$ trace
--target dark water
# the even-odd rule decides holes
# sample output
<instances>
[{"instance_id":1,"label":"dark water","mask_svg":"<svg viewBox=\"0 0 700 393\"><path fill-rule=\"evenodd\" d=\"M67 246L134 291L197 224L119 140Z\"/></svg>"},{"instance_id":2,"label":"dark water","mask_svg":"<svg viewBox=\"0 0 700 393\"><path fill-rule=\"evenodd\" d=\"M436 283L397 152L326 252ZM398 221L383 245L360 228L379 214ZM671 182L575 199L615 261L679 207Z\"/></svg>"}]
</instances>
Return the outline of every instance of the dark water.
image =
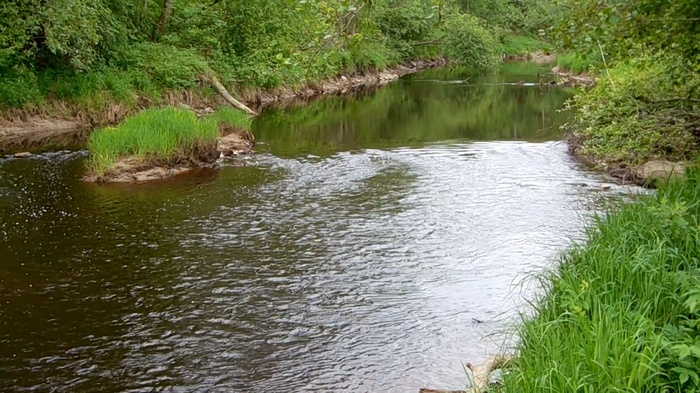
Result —
<instances>
[{"instance_id":1,"label":"dark water","mask_svg":"<svg viewBox=\"0 0 700 393\"><path fill-rule=\"evenodd\" d=\"M74 392L79 391L130 392L152 391L291 392L305 391L416 392L420 386L462 388L467 382L460 362L477 362L510 341L500 333L507 328L533 287L527 278L552 264L557 253L579 236L583 223L608 199L630 191L620 186L597 192L602 177L585 171L568 156L555 128L566 115L555 113L569 93L518 83L536 80L535 71L516 68L494 77L465 79L463 73L438 71L415 75L364 97L324 99L304 108L269 111L255 125L261 153L239 165L142 186L99 186L81 183L83 152L24 160L0 159L0 391Z\"/></svg>"}]
</instances>

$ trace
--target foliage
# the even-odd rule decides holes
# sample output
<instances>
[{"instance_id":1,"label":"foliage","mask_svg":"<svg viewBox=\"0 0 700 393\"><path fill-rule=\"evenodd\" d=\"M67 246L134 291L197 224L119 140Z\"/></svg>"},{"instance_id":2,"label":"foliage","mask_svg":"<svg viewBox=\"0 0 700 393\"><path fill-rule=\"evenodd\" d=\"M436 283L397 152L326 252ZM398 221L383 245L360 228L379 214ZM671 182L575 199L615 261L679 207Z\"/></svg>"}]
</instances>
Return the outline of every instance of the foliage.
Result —
<instances>
[{"instance_id":1,"label":"foliage","mask_svg":"<svg viewBox=\"0 0 700 393\"><path fill-rule=\"evenodd\" d=\"M559 55L557 58L557 65L561 70L570 72L577 75L583 73L593 71L598 71L602 63L600 56L596 53L585 55L581 55L573 52Z\"/></svg>"},{"instance_id":2,"label":"foliage","mask_svg":"<svg viewBox=\"0 0 700 393\"><path fill-rule=\"evenodd\" d=\"M548 30L561 19L563 10L559 0L458 0L459 5L464 12L475 16L487 22L489 28L499 26L512 33L519 35L543 38Z\"/></svg>"},{"instance_id":3,"label":"foliage","mask_svg":"<svg viewBox=\"0 0 700 393\"><path fill-rule=\"evenodd\" d=\"M698 60L700 53L697 43L700 38L700 24L696 23L700 15L700 2L693 0L682 0L670 2L663 0L641 0L637 1L619 0L565 0L566 11L562 20L555 31L565 49L579 53L605 52L609 62L621 61L635 56L640 50L674 52L685 58Z\"/></svg>"},{"instance_id":4,"label":"foliage","mask_svg":"<svg viewBox=\"0 0 700 393\"><path fill-rule=\"evenodd\" d=\"M201 148L206 149L216 145L218 134L217 122L213 119L198 120L193 112L170 107L172 108L150 109L126 120L116 128L110 127L102 129L91 134L88 143L90 155L88 167L99 176L110 171L118 159L122 157L135 157L144 162L153 161L160 161L171 162L186 159L195 151Z\"/></svg>"},{"instance_id":5,"label":"foliage","mask_svg":"<svg viewBox=\"0 0 700 393\"><path fill-rule=\"evenodd\" d=\"M552 49L551 45L543 41L526 36L514 35L506 35L502 40L503 47L502 52L507 55L525 55L536 52L551 53Z\"/></svg>"},{"instance_id":6,"label":"foliage","mask_svg":"<svg viewBox=\"0 0 700 393\"><path fill-rule=\"evenodd\" d=\"M10 0L0 4L0 78L14 89L4 88L0 95L0 110L50 102L43 97L67 97L90 108L101 108L111 99L132 107L139 96L157 97L166 89L197 89L204 74L214 73L226 85L270 88L316 81L342 72L387 67L409 60L447 55L478 68L491 68L495 64L494 53L500 50L498 39L514 32L526 36L539 35L554 13L547 13L559 0L499 0L492 4L490 0L337 0L312 1L266 0L251 2L235 0L174 0L172 12L161 28L157 27L165 2L149 0ZM86 92L88 96L76 96L76 92Z\"/></svg>"},{"instance_id":7,"label":"foliage","mask_svg":"<svg viewBox=\"0 0 700 393\"><path fill-rule=\"evenodd\" d=\"M579 93L569 105L576 110L573 119L567 127L582 141L579 152L609 162L639 163L645 160L660 158L675 160L691 159L698 152L697 139L700 135L700 126L697 115L698 100L700 96L700 75L677 56L655 55L631 60L610 70L594 89Z\"/></svg>"},{"instance_id":8,"label":"foliage","mask_svg":"<svg viewBox=\"0 0 700 393\"><path fill-rule=\"evenodd\" d=\"M663 186L655 196L644 197L611 213L591 230L585 243L568 252L557 269L544 277L545 295L535 304L537 316L524 322L520 329L521 342L519 356L513 370L504 375L506 392L596 392L609 391L642 392L697 392L700 387L700 379L697 374L700 363L700 264L697 258L700 251L700 172L692 171L686 180Z\"/></svg>"},{"instance_id":9,"label":"foliage","mask_svg":"<svg viewBox=\"0 0 700 393\"><path fill-rule=\"evenodd\" d=\"M445 23L445 30L446 34L445 43L445 53L449 59L476 70L488 70L496 68L499 62L500 48L499 44L490 32L480 25L478 18L464 14L460 14L452 17Z\"/></svg>"}]
</instances>

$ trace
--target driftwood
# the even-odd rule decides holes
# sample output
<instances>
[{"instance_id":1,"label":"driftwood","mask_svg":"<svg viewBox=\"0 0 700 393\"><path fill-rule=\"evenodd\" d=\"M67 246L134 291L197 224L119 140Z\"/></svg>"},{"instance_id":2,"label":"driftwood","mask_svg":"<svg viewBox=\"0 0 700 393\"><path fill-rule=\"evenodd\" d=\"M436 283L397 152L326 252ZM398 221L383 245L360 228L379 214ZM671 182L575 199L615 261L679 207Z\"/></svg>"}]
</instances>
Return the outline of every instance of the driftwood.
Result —
<instances>
[{"instance_id":1,"label":"driftwood","mask_svg":"<svg viewBox=\"0 0 700 393\"><path fill-rule=\"evenodd\" d=\"M466 366L472 371L471 388L467 390L439 390L422 388L418 393L482 393L486 391L488 387L490 379L490 373L499 368L500 368L512 359L512 357L508 355L499 355L495 356L492 356L483 363L476 365L469 363Z\"/></svg>"},{"instance_id":2,"label":"driftwood","mask_svg":"<svg viewBox=\"0 0 700 393\"><path fill-rule=\"evenodd\" d=\"M212 76L210 79L211 82L214 87L225 100L235 107L253 116L257 116L258 113L249 108L239 101L235 99L219 81L217 78Z\"/></svg>"}]
</instances>

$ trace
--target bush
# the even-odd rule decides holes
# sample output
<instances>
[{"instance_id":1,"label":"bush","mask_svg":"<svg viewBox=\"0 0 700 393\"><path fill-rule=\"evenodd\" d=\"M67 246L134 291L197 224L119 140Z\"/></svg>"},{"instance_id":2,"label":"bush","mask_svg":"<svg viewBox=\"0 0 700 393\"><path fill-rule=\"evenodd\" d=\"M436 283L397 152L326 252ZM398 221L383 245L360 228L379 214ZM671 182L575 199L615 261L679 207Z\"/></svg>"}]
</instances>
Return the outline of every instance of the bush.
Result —
<instances>
[{"instance_id":1,"label":"bush","mask_svg":"<svg viewBox=\"0 0 700 393\"><path fill-rule=\"evenodd\" d=\"M492 70L497 68L500 61L501 46L489 31L482 27L478 18L464 14L456 14L448 19L445 24L444 28L446 36L444 44L445 55L451 60L455 62L476 70Z\"/></svg>"},{"instance_id":2,"label":"bush","mask_svg":"<svg viewBox=\"0 0 700 393\"><path fill-rule=\"evenodd\" d=\"M23 67L17 67L3 76L0 85L0 109L7 108L21 108L31 103L39 103L43 101L43 96L39 87L38 79L35 73Z\"/></svg>"},{"instance_id":3,"label":"bush","mask_svg":"<svg viewBox=\"0 0 700 393\"><path fill-rule=\"evenodd\" d=\"M186 110L169 107L170 108L151 109L144 111L133 117L126 120L116 128L109 127L95 132L89 137L88 144L90 156L88 165L90 169L100 176L110 171L119 158L133 156L144 162L165 162L170 163L189 159L197 149L208 149L216 145L218 136L217 122L213 119L198 120L194 113Z\"/></svg>"},{"instance_id":4,"label":"bush","mask_svg":"<svg viewBox=\"0 0 700 393\"><path fill-rule=\"evenodd\" d=\"M567 105L575 110L573 120L565 126L581 141L579 152L607 162L639 163L651 159L685 160L694 156L698 148L696 139L700 134L700 125L697 121L696 109L700 82L700 75L674 56L657 55L652 57L648 56L616 66L603 76L595 88L579 94Z\"/></svg>"},{"instance_id":5,"label":"bush","mask_svg":"<svg viewBox=\"0 0 700 393\"><path fill-rule=\"evenodd\" d=\"M116 52L112 62L118 67L124 69L131 69L148 75L153 82L161 88L172 89L192 88L197 86L198 78L209 71L209 67L205 59L192 49L182 49L158 43L142 43L126 48L122 48Z\"/></svg>"}]
</instances>

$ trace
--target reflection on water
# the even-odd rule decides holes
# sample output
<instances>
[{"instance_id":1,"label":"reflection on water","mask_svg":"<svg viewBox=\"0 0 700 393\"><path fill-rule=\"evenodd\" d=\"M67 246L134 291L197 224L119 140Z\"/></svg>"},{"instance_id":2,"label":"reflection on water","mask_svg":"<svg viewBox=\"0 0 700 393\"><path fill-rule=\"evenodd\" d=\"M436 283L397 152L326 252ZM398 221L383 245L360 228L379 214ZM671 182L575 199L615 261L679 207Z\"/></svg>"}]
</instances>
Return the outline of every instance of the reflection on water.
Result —
<instances>
[{"instance_id":1,"label":"reflection on water","mask_svg":"<svg viewBox=\"0 0 700 393\"><path fill-rule=\"evenodd\" d=\"M582 224L606 200L629 191L621 186L598 192L593 186L604 179L582 170L569 156L553 131L540 131L561 121L555 111L567 94L533 87L495 84L471 86L427 80L464 80L465 75L430 72L392 85L370 96L345 101L335 98L319 101L308 107L264 114L255 129L266 150L243 166L203 172L169 181L138 186L98 186L79 182L84 165L81 155L30 160L6 160L0 163L0 391L261 391L265 392L314 391L415 392L421 386L460 388L466 383L460 362L479 361L505 341L501 333L514 318L523 294L532 289L525 277L550 265L556 253L580 235Z\"/></svg>"},{"instance_id":2,"label":"reflection on water","mask_svg":"<svg viewBox=\"0 0 700 393\"><path fill-rule=\"evenodd\" d=\"M556 112L571 94L568 90L539 84L537 72L546 72L546 68L516 64L507 64L503 74L471 76L467 73L437 69L410 76L371 94L359 94L353 97L327 97L302 108L291 110L278 109L269 111L256 120L255 134L269 145L270 151L277 155L291 156L304 152L323 155L331 154L338 150L419 145L426 142L460 140L509 140L544 141L559 138L559 127L568 114Z\"/></svg>"}]
</instances>

